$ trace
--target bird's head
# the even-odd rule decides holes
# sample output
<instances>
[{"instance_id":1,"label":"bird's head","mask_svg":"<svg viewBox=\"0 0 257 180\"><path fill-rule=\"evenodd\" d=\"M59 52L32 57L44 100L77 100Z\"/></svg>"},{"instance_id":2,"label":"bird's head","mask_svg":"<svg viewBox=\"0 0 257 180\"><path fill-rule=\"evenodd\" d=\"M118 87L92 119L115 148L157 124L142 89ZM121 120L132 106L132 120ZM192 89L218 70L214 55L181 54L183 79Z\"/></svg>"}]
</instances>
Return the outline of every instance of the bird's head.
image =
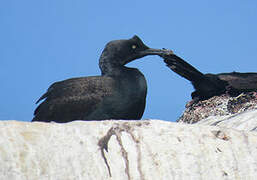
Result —
<instances>
[{"instance_id":1,"label":"bird's head","mask_svg":"<svg viewBox=\"0 0 257 180\"><path fill-rule=\"evenodd\" d=\"M139 37L135 35L130 39L126 39L110 41L105 47L100 58L100 68L102 69L101 65L104 63L110 64L113 66L122 66L136 59L138 59L148 55L157 55L162 56L166 54L170 54L171 52L170 50L149 48L149 47L145 45Z\"/></svg>"}]
</instances>

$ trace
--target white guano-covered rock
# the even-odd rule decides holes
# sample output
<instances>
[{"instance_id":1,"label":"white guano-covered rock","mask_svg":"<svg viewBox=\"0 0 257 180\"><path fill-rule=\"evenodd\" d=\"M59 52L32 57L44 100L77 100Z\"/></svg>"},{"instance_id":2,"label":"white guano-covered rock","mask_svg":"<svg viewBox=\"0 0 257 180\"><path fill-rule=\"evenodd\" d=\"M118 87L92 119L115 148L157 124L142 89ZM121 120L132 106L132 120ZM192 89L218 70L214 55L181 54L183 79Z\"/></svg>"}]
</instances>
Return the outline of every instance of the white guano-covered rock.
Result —
<instances>
[{"instance_id":1,"label":"white guano-covered rock","mask_svg":"<svg viewBox=\"0 0 257 180\"><path fill-rule=\"evenodd\" d=\"M256 132L249 132L221 127L194 124L194 125L167 122L159 120L152 120L148 121L91 121L86 122L78 121L64 124L48 123L8 121L0 121L0 180L7 180L19 179L30 180L81 180L106 180L110 179L125 180L154 180L207 179L256 179L257 175L257 136Z\"/></svg>"},{"instance_id":2,"label":"white guano-covered rock","mask_svg":"<svg viewBox=\"0 0 257 180\"><path fill-rule=\"evenodd\" d=\"M196 123L198 124L205 125L209 125L222 127L233 128L238 130L251 131L257 131L257 109L253 110L242 112L238 114L233 115L221 116L211 116Z\"/></svg>"}]
</instances>

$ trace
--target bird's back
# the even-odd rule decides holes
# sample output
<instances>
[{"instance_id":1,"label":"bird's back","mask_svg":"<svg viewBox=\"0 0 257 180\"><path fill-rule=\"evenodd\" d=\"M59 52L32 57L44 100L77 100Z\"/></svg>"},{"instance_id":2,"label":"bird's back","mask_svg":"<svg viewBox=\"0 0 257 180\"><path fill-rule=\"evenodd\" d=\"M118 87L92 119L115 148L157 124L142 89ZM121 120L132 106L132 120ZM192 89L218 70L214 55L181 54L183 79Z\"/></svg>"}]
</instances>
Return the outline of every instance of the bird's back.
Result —
<instances>
[{"instance_id":1,"label":"bird's back","mask_svg":"<svg viewBox=\"0 0 257 180\"><path fill-rule=\"evenodd\" d=\"M222 73L218 74L218 77L222 80L226 81L230 84L229 85L238 90L249 91L257 91L257 73L245 73L233 72L231 73Z\"/></svg>"}]
</instances>

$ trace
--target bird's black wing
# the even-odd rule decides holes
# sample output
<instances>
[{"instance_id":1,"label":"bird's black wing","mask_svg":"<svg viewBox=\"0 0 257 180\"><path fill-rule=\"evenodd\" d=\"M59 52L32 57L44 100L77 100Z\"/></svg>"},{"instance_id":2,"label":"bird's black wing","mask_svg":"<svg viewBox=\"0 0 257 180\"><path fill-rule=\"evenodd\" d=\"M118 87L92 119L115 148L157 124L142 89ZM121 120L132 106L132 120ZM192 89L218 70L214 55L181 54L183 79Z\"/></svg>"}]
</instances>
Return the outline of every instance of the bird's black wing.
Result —
<instances>
[{"instance_id":1,"label":"bird's black wing","mask_svg":"<svg viewBox=\"0 0 257 180\"><path fill-rule=\"evenodd\" d=\"M37 102L44 99L44 101L38 106L34 112L35 116L32 121L44 121L67 122L73 120L77 120L82 119L93 111L98 105L102 100L105 96L110 96L112 92L110 87L113 87L113 81L111 78L107 77L91 76L93 77L75 78L69 79L52 84L48 89L46 93L41 96Z\"/></svg>"}]
</instances>

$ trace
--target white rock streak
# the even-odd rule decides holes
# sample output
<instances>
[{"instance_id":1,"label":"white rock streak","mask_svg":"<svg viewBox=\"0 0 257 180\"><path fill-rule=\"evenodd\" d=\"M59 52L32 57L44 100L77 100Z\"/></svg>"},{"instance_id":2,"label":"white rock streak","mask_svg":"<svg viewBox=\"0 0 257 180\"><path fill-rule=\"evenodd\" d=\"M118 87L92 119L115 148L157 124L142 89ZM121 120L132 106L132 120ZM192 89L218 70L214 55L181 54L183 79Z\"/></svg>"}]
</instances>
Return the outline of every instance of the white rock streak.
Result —
<instances>
[{"instance_id":1,"label":"white rock streak","mask_svg":"<svg viewBox=\"0 0 257 180\"><path fill-rule=\"evenodd\" d=\"M238 130L251 131L257 131L257 110L249 110L251 111L242 112L238 114L234 115L222 116L215 116L209 117L198 122L197 123L197 124L208 125L213 125L222 127L233 128Z\"/></svg>"},{"instance_id":2,"label":"white rock streak","mask_svg":"<svg viewBox=\"0 0 257 180\"><path fill-rule=\"evenodd\" d=\"M173 179L178 180L183 179L187 180L194 179L256 179L257 175L257 133L232 129L224 127L201 125L190 125L179 123L174 123L157 120L152 120L148 121L96 121L86 122L78 121L65 124L47 123L35 123L12 121L0 121L0 180L7 180L17 179L40 180L82 180L114 179L121 180L125 179L136 180L168 180ZM253 121L257 121L257 118L252 118Z\"/></svg>"}]
</instances>

